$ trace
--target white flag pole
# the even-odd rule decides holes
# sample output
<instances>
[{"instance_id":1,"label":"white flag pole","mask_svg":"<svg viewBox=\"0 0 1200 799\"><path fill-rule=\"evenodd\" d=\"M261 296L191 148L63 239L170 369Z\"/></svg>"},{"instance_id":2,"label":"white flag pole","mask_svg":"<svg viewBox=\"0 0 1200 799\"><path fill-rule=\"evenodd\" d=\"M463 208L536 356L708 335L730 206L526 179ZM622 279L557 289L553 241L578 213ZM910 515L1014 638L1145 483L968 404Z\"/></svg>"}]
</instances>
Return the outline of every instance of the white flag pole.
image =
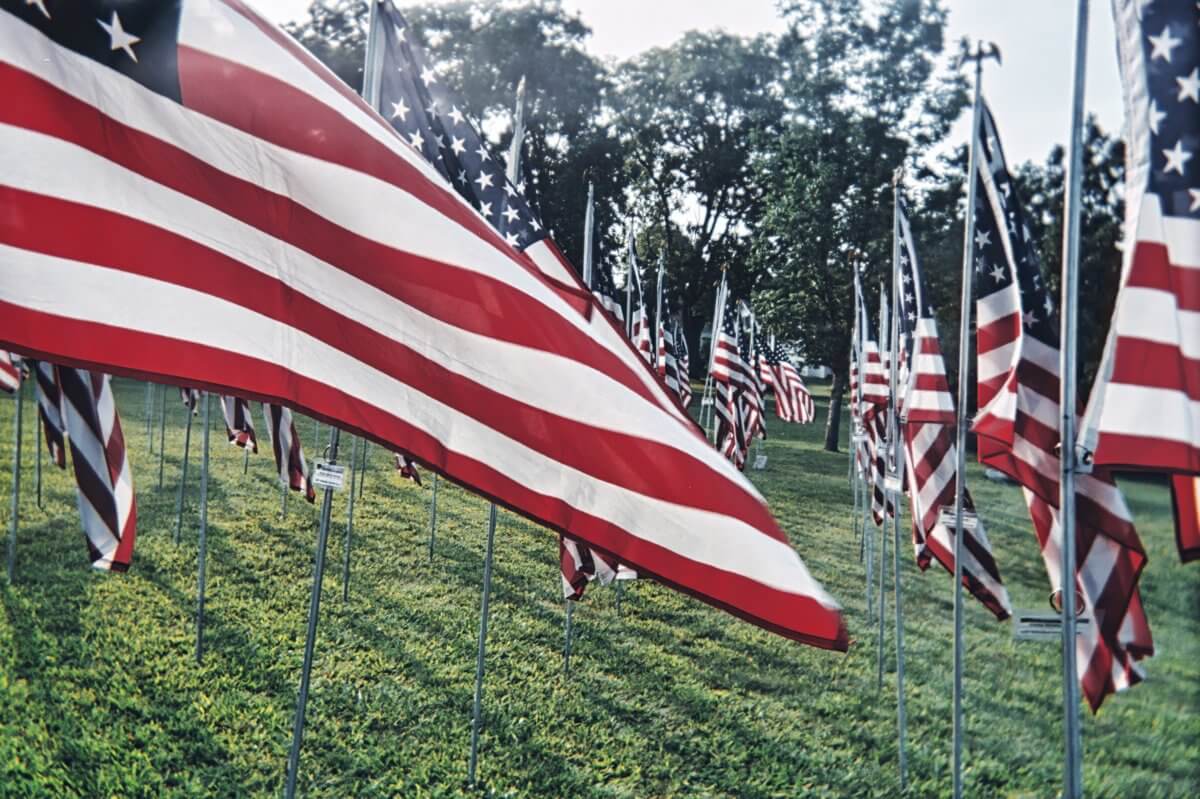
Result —
<instances>
[{"instance_id":1,"label":"white flag pole","mask_svg":"<svg viewBox=\"0 0 1200 799\"><path fill-rule=\"evenodd\" d=\"M982 104L981 89L983 61L990 56L1000 61L996 45L984 45L981 41L973 51L965 51L959 60L959 67L974 61L974 92L967 186L967 204L964 237L958 376L958 405L957 409L954 565L954 612L953 755L952 763L954 799L961 799L963 792L963 742L964 730L963 707L964 627L964 600L962 586L962 551L966 436L970 420L968 408L970 332L972 310L974 263L974 241L978 148L978 130Z\"/></svg>"},{"instance_id":2,"label":"white flag pole","mask_svg":"<svg viewBox=\"0 0 1200 799\"><path fill-rule=\"evenodd\" d=\"M1076 372L1081 182L1082 178L1088 14L1088 0L1079 0L1077 7L1071 118L1066 180L1066 202L1064 223L1061 306L1060 396L1060 492L1059 497L1062 564L1062 661L1064 740L1064 798L1077 799L1082 796L1081 736L1079 714L1079 686L1076 662L1076 491L1076 475L1080 465L1076 443L1077 378Z\"/></svg>"},{"instance_id":3,"label":"white flag pole","mask_svg":"<svg viewBox=\"0 0 1200 799\"><path fill-rule=\"evenodd\" d=\"M582 273L585 286L590 290L593 282L594 260L594 184L589 180L585 221Z\"/></svg>"}]
</instances>

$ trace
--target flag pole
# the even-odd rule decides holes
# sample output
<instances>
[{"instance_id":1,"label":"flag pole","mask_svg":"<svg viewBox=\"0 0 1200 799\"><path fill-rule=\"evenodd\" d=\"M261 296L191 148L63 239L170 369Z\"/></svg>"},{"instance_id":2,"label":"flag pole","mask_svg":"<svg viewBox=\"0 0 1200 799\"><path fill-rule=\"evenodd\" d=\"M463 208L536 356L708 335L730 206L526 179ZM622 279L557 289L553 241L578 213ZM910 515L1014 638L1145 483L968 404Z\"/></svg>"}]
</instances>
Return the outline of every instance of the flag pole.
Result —
<instances>
[{"instance_id":1,"label":"flag pole","mask_svg":"<svg viewBox=\"0 0 1200 799\"><path fill-rule=\"evenodd\" d=\"M299 761L305 725L305 716L315 643L332 505L332 489L326 487L323 496L314 563L313 582L308 617L300 686L298 694L291 747L289 753L285 786L285 799L294 799L299 769ZM368 30L364 68L363 97L370 106L377 109L379 104L379 80L381 69L377 1L371 0L369 4ZM334 465L337 459L340 429L331 424L329 451L329 462ZM320 421L314 420L318 430ZM314 433L314 442L319 440Z\"/></svg>"},{"instance_id":2,"label":"flag pole","mask_svg":"<svg viewBox=\"0 0 1200 799\"><path fill-rule=\"evenodd\" d=\"M661 346L659 338L661 329L663 324L661 319L663 295L663 276L665 259L664 254L660 252L659 261L657 267L656 297L654 333L653 338L652 350L655 368L657 370L658 353Z\"/></svg>"},{"instance_id":3,"label":"flag pole","mask_svg":"<svg viewBox=\"0 0 1200 799\"><path fill-rule=\"evenodd\" d=\"M343 587L342 598L344 602L348 601L349 595L350 567L350 559L352 542L355 496L355 469L358 459L359 437L352 437L353 441L350 463L350 488L348 500L348 509L347 522L344 540L344 545L342 579Z\"/></svg>"},{"instance_id":4,"label":"flag pole","mask_svg":"<svg viewBox=\"0 0 1200 799\"><path fill-rule=\"evenodd\" d=\"M900 510L903 497L900 487L904 469L903 465L904 451L901 445L901 420L899 416L899 365L900 355L899 316L901 312L900 265L899 185L903 177L903 167L895 171L893 182L893 196L894 200L891 343L890 383L891 407L889 416L892 450L891 476L896 489L893 493L893 506L895 510L893 517L893 567L897 692L898 753L900 786L902 791L906 789L907 779L905 670L905 665L902 593L899 552L901 544Z\"/></svg>"},{"instance_id":5,"label":"flag pole","mask_svg":"<svg viewBox=\"0 0 1200 799\"><path fill-rule=\"evenodd\" d=\"M12 477L12 490L10 512L10 526L7 550L7 583L12 584L14 571L16 538L19 521L19 499L21 456L22 433L23 391L25 382L18 376L18 384L13 394L15 404L14 427L14 455Z\"/></svg>"},{"instance_id":6,"label":"flag pole","mask_svg":"<svg viewBox=\"0 0 1200 799\"><path fill-rule=\"evenodd\" d=\"M627 338L631 338L632 334L632 288L635 277L634 254L634 232L631 220L628 236L628 255L629 261L626 279L626 296L625 319L626 332Z\"/></svg>"},{"instance_id":7,"label":"flag pole","mask_svg":"<svg viewBox=\"0 0 1200 799\"><path fill-rule=\"evenodd\" d=\"M437 521L437 499L439 478L436 471L433 476L433 480L432 493L430 505L430 529L429 552L429 562L433 560L436 535Z\"/></svg>"},{"instance_id":8,"label":"flag pole","mask_svg":"<svg viewBox=\"0 0 1200 799\"><path fill-rule=\"evenodd\" d=\"M36 413L34 419L34 445L36 453L36 468L35 472L36 482L36 503L39 510L42 506L42 447L40 439L40 413ZM39 407L36 401L36 389L35 392L35 408Z\"/></svg>"},{"instance_id":9,"label":"flag pole","mask_svg":"<svg viewBox=\"0 0 1200 799\"><path fill-rule=\"evenodd\" d=\"M565 612L564 635L563 668L564 675L569 675L570 669L570 658L572 650L573 638L573 612L575 603L570 600L565 600L566 607Z\"/></svg>"},{"instance_id":10,"label":"flag pole","mask_svg":"<svg viewBox=\"0 0 1200 799\"><path fill-rule=\"evenodd\" d=\"M1077 313L1079 269L1080 201L1082 175L1088 17L1088 0L1080 0L1077 4L1070 139L1066 178L1066 200L1064 225L1061 305L1060 398L1060 489L1059 500L1062 541L1062 665L1064 733L1064 798L1076 799L1082 796L1081 735L1079 713L1079 686L1076 664L1076 476L1079 465L1076 437L1077 383L1076 365L1078 332Z\"/></svg>"},{"instance_id":11,"label":"flag pole","mask_svg":"<svg viewBox=\"0 0 1200 799\"><path fill-rule=\"evenodd\" d=\"M146 433L148 440L148 452L153 455L153 432L152 421L153 399L153 386L151 382L147 381L145 395L145 423Z\"/></svg>"},{"instance_id":12,"label":"flag pole","mask_svg":"<svg viewBox=\"0 0 1200 799\"><path fill-rule=\"evenodd\" d=\"M958 376L958 398L956 434L954 573L953 718L953 749L952 762L954 799L961 799L963 792L963 743L964 729L963 706L964 630L964 602L962 584L962 551L967 429L970 423L968 408L970 334L973 290L974 238L978 150L978 130L981 108L982 62L989 56L999 59L994 44L989 47L980 42L973 51L965 51L959 59L960 68L968 62L974 62L974 89L967 187L967 203L964 237Z\"/></svg>"},{"instance_id":13,"label":"flag pole","mask_svg":"<svg viewBox=\"0 0 1200 799\"><path fill-rule=\"evenodd\" d=\"M872 592L874 568L874 533L869 528L869 511L872 493L868 478L868 468L864 467L858 476L862 486L861 528L866 561L865 576L865 590L868 622L874 616L874 601ZM856 397L859 413L862 414L864 389L866 377L865 348L865 339L867 323L865 301L862 297L860 271L862 254L855 251L851 253L853 261L856 313L856 322L859 377ZM865 428L861 430L855 429L860 436L865 436Z\"/></svg>"},{"instance_id":14,"label":"flag pole","mask_svg":"<svg viewBox=\"0 0 1200 799\"><path fill-rule=\"evenodd\" d=\"M198 664L202 661L205 606L207 539L207 512L209 477L209 450L210 414L209 405L210 393L206 391L203 400L203 444L200 495L200 523L198 553L198 566L195 657Z\"/></svg>"},{"instance_id":15,"label":"flag pole","mask_svg":"<svg viewBox=\"0 0 1200 799\"><path fill-rule=\"evenodd\" d=\"M189 403L185 412L187 419L185 430L185 436L183 460L177 498L176 521L173 540L176 545L180 542L181 525L190 450L190 439L194 413Z\"/></svg>"},{"instance_id":16,"label":"flag pole","mask_svg":"<svg viewBox=\"0 0 1200 799\"><path fill-rule=\"evenodd\" d=\"M363 495L371 444L369 440L364 439L363 443L358 480L358 497L361 501Z\"/></svg>"},{"instance_id":17,"label":"flag pole","mask_svg":"<svg viewBox=\"0 0 1200 799\"><path fill-rule=\"evenodd\" d=\"M164 476L165 442L165 423L167 399L167 387L164 383L161 388L160 426L159 447L159 461L158 484L159 491L163 488Z\"/></svg>"},{"instance_id":18,"label":"flag pole","mask_svg":"<svg viewBox=\"0 0 1200 799\"><path fill-rule=\"evenodd\" d=\"M879 619L877 638L877 691L882 691L885 632L885 613L886 601L885 588L886 566L886 551L888 520L887 516L888 504L885 481L883 516L882 523L878 529L880 547L879 554L878 597ZM882 358L886 342L885 333L890 332L887 326L888 308L885 290L881 281L880 287L879 342L880 361ZM886 460L887 441L883 445L885 462Z\"/></svg>"},{"instance_id":19,"label":"flag pole","mask_svg":"<svg viewBox=\"0 0 1200 799\"><path fill-rule=\"evenodd\" d=\"M583 282L588 289L592 289L594 265L594 184L589 180L587 203L585 218L584 243L582 268Z\"/></svg>"},{"instance_id":20,"label":"flag pole","mask_svg":"<svg viewBox=\"0 0 1200 799\"><path fill-rule=\"evenodd\" d=\"M476 784L476 776L478 756L478 743L482 720L481 712L485 659L485 647L486 643L494 547L494 538L497 516L496 504L492 503L489 510L489 515L482 590L473 709L468 770L468 784L472 789Z\"/></svg>"}]
</instances>

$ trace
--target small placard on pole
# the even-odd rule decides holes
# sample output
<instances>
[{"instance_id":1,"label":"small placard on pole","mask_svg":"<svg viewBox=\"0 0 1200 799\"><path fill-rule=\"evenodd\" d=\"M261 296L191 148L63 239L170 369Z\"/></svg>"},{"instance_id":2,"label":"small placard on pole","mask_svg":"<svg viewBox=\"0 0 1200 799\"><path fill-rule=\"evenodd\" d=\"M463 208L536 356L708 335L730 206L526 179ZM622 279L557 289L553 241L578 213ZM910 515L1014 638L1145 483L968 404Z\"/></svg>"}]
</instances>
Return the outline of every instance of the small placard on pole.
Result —
<instances>
[{"instance_id":1,"label":"small placard on pole","mask_svg":"<svg viewBox=\"0 0 1200 799\"><path fill-rule=\"evenodd\" d=\"M764 454L761 454L756 456L751 467L755 470L763 470L766 468L768 460L768 456Z\"/></svg>"},{"instance_id":2,"label":"small placard on pole","mask_svg":"<svg viewBox=\"0 0 1200 799\"><path fill-rule=\"evenodd\" d=\"M953 507L943 507L939 514L939 523L951 530L956 528L956 515ZM975 530L978 526L978 518L975 513L964 509L962 515L963 530Z\"/></svg>"},{"instance_id":3,"label":"small placard on pole","mask_svg":"<svg viewBox=\"0 0 1200 799\"><path fill-rule=\"evenodd\" d=\"M705 395L702 399L702 406L712 406L714 403L714 397L710 395Z\"/></svg>"},{"instance_id":4,"label":"small placard on pole","mask_svg":"<svg viewBox=\"0 0 1200 799\"><path fill-rule=\"evenodd\" d=\"M1014 639L1020 641L1044 641L1059 642L1062 637L1062 617L1060 613L1048 611L1017 610L1014 615ZM1091 628L1092 620L1090 616L1076 616L1076 636L1084 635Z\"/></svg>"},{"instance_id":5,"label":"small placard on pole","mask_svg":"<svg viewBox=\"0 0 1200 799\"><path fill-rule=\"evenodd\" d=\"M338 491L342 490L345 484L346 466L322 461L317 461L310 481L314 486Z\"/></svg>"},{"instance_id":6,"label":"small placard on pole","mask_svg":"<svg viewBox=\"0 0 1200 799\"><path fill-rule=\"evenodd\" d=\"M885 475L884 484L885 492L895 495L899 495L902 491L902 482L899 475L887 474L889 475Z\"/></svg>"}]
</instances>

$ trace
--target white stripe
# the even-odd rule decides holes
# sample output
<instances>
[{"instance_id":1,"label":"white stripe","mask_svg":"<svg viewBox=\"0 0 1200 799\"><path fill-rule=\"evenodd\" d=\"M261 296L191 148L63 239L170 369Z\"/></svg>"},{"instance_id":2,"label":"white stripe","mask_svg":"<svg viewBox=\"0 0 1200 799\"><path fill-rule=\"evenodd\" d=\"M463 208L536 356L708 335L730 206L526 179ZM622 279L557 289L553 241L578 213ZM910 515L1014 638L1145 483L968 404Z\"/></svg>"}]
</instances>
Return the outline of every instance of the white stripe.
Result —
<instances>
[{"instance_id":1,"label":"white stripe","mask_svg":"<svg viewBox=\"0 0 1200 799\"><path fill-rule=\"evenodd\" d=\"M1178 268L1200 269L1200 220L1185 217L1163 216L1159 196L1148 192L1144 196L1138 221L1136 240L1166 245L1170 263ZM1128 242L1126 246L1137 246L1132 242Z\"/></svg>"},{"instance_id":2,"label":"white stripe","mask_svg":"<svg viewBox=\"0 0 1200 799\"><path fill-rule=\"evenodd\" d=\"M1145 340L1177 347L1183 357L1200 361L1200 312L1184 310L1178 307L1178 297L1170 292L1154 289L1135 287L1127 287L1122 290L1114 320L1119 336Z\"/></svg>"},{"instance_id":3,"label":"white stripe","mask_svg":"<svg viewBox=\"0 0 1200 799\"><path fill-rule=\"evenodd\" d=\"M1019 313L1021 309L1014 291L1003 290L981 297L976 301L977 323L978 327L985 327L1000 319Z\"/></svg>"},{"instance_id":4,"label":"white stripe","mask_svg":"<svg viewBox=\"0 0 1200 799\"><path fill-rule=\"evenodd\" d=\"M734 518L650 498L570 468L484 426L476 420L369 367L295 329L284 327L255 313L204 294L162 282L5 248L0 263L0 294L23 307L180 339L279 363L281 350L293 355L295 373L320 382L329 375L339 375L339 389L424 429L453 451L482 462L497 464L508 478L610 522L638 538L667 548L683 557L741 575L779 591L812 597L830 609L838 606L813 579L791 547ZM94 302L100 294L124 297L119 307ZM17 296L19 287L38 286L37 297ZM499 451L506 455L500 464L493 457ZM720 461L706 448L709 461ZM189 308L189 314L178 314L178 308Z\"/></svg>"},{"instance_id":5,"label":"white stripe","mask_svg":"<svg viewBox=\"0 0 1200 799\"><path fill-rule=\"evenodd\" d=\"M989 350L979 352L977 360L977 381L986 382L1010 372L1014 367L1019 350L1019 339Z\"/></svg>"}]
</instances>

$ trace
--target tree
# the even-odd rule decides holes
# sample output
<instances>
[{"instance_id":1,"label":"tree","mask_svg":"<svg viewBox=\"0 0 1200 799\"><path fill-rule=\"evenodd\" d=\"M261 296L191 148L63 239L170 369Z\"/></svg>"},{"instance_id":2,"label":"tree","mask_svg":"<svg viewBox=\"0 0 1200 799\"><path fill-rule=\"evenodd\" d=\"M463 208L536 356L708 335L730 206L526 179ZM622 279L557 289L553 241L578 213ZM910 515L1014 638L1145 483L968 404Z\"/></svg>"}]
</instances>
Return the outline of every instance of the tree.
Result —
<instances>
[{"instance_id":1,"label":"tree","mask_svg":"<svg viewBox=\"0 0 1200 799\"><path fill-rule=\"evenodd\" d=\"M753 258L767 277L754 302L782 338L795 341L809 360L830 365L834 375L824 448L837 452L842 399L847 384L853 312L851 252L866 255L865 289L873 308L876 279L891 266L892 174L943 137L967 100L962 79L936 70L943 51L946 14L938 0L883 0L871 15L860 0L793 0L782 5L791 28L780 43L780 61L788 67L784 82L787 110L785 131L758 163L760 180L765 184L764 212Z\"/></svg>"}]
</instances>

